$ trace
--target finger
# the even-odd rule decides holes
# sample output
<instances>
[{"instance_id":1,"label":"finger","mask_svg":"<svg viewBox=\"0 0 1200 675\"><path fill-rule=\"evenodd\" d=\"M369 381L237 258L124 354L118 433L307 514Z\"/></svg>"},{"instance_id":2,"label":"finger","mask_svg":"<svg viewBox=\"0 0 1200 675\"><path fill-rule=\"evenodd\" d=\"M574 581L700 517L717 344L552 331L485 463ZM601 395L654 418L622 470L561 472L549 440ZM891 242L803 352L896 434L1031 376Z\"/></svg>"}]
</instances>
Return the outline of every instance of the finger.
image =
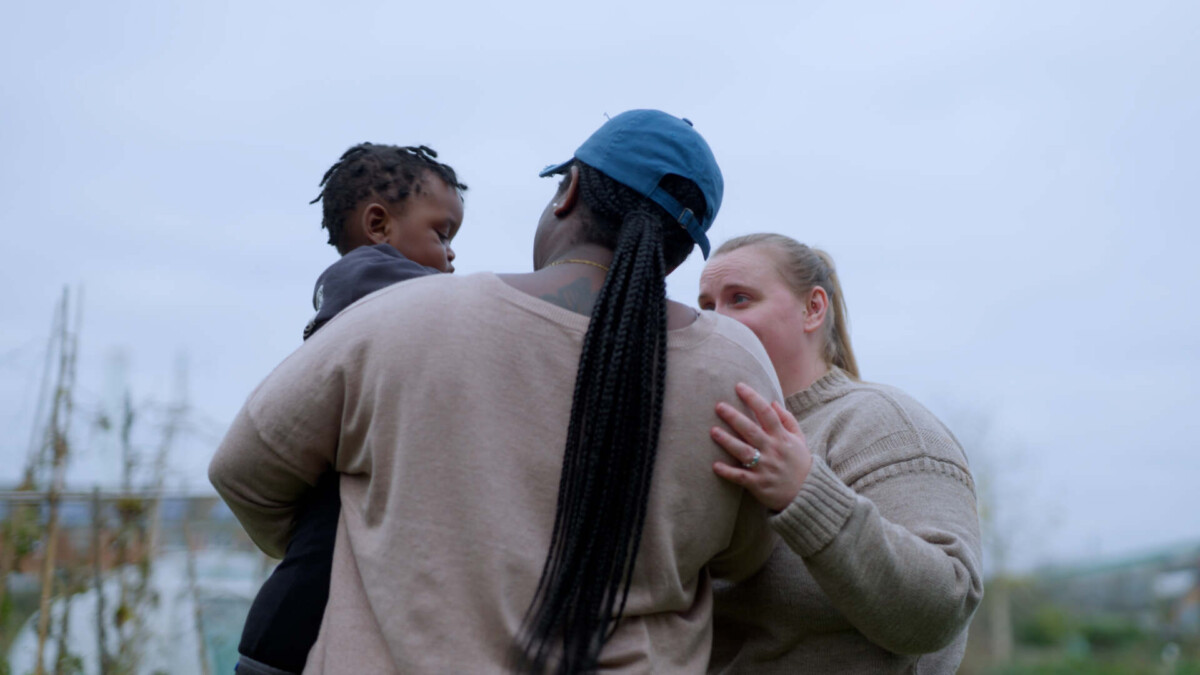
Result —
<instances>
[{"instance_id":1,"label":"finger","mask_svg":"<svg viewBox=\"0 0 1200 675\"><path fill-rule=\"evenodd\" d=\"M715 462L713 465L713 470L715 474L724 479L734 483L744 488L749 488L754 483L755 475L746 470L735 467L722 462Z\"/></svg>"},{"instance_id":2,"label":"finger","mask_svg":"<svg viewBox=\"0 0 1200 675\"><path fill-rule=\"evenodd\" d=\"M710 432L712 437L734 460L743 465L752 461L758 451L755 447L747 444L734 436L725 430L718 427L713 427Z\"/></svg>"},{"instance_id":3,"label":"finger","mask_svg":"<svg viewBox=\"0 0 1200 675\"><path fill-rule=\"evenodd\" d=\"M755 414L762 428L767 432L773 434L777 432L780 427L778 417L773 411L769 402L750 386L739 382L736 388L739 397Z\"/></svg>"},{"instance_id":4,"label":"finger","mask_svg":"<svg viewBox=\"0 0 1200 675\"><path fill-rule=\"evenodd\" d=\"M803 435L795 418L783 405L777 401L772 403L772 407L775 411L783 427L788 431L794 434Z\"/></svg>"},{"instance_id":5,"label":"finger","mask_svg":"<svg viewBox=\"0 0 1200 675\"><path fill-rule=\"evenodd\" d=\"M729 404L722 402L717 405L717 415L747 442L756 447L765 445L766 436L760 424Z\"/></svg>"}]
</instances>

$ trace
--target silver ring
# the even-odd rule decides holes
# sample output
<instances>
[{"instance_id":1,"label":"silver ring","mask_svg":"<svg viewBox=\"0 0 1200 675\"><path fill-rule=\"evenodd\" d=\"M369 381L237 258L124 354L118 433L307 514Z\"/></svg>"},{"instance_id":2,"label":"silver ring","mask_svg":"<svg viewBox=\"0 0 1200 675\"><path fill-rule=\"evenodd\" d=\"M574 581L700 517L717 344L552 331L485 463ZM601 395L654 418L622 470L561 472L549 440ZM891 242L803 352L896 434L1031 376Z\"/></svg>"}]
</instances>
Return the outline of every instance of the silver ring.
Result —
<instances>
[{"instance_id":1,"label":"silver ring","mask_svg":"<svg viewBox=\"0 0 1200 675\"><path fill-rule=\"evenodd\" d=\"M755 449L755 453L751 460L742 464L747 469L754 469L758 464L762 456L759 450Z\"/></svg>"}]
</instances>

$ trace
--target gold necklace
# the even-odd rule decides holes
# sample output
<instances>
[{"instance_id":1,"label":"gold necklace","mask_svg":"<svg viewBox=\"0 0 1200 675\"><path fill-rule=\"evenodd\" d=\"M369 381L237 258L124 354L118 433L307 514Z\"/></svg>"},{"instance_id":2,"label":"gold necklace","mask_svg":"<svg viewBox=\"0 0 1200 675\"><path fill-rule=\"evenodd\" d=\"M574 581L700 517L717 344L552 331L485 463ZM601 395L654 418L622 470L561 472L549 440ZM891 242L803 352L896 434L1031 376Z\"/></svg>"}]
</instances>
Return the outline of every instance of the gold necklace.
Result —
<instances>
[{"instance_id":1,"label":"gold necklace","mask_svg":"<svg viewBox=\"0 0 1200 675\"><path fill-rule=\"evenodd\" d=\"M588 265L602 269L606 272L610 271L609 267L593 261L582 259L564 259L546 265L546 267L569 263L576 263Z\"/></svg>"}]
</instances>

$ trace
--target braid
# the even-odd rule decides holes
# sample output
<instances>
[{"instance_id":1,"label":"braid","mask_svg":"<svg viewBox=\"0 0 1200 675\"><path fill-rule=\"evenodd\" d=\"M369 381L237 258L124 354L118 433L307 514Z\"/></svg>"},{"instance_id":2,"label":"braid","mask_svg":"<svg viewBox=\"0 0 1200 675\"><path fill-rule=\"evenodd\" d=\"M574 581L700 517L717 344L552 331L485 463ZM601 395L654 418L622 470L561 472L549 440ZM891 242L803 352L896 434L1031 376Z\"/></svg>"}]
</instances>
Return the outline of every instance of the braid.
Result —
<instances>
[{"instance_id":1,"label":"braid","mask_svg":"<svg viewBox=\"0 0 1200 675\"><path fill-rule=\"evenodd\" d=\"M665 279L669 257L683 259L693 242L662 208L585 164L580 163L581 198L593 217L584 230L589 240L613 247L612 265L595 302L579 359L550 549L525 624L516 659L522 671L574 673L594 670L601 649L623 614L643 530L661 425L665 390L667 342L667 305ZM692 182L670 176L663 184L696 212L703 212L704 198ZM552 648L561 639L561 654Z\"/></svg>"},{"instance_id":2,"label":"braid","mask_svg":"<svg viewBox=\"0 0 1200 675\"><path fill-rule=\"evenodd\" d=\"M410 194L422 192L421 182L428 171L462 194L468 187L459 182L453 168L437 161L437 152L427 146L399 146L362 143L348 149L325 173L319 185L323 189L310 203L323 202L322 227L329 232L329 244L342 249L345 220L363 200L375 194L393 203L403 202Z\"/></svg>"}]
</instances>

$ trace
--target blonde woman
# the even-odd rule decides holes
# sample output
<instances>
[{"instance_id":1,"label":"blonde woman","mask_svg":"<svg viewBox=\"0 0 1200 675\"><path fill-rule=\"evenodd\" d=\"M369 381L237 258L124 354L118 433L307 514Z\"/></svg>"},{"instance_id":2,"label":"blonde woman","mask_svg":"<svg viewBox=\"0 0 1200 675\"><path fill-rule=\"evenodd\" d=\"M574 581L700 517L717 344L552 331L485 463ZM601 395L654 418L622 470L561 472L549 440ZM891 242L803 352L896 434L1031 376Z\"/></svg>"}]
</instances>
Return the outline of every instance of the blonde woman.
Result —
<instances>
[{"instance_id":1,"label":"blonde woman","mask_svg":"<svg viewBox=\"0 0 1200 675\"><path fill-rule=\"evenodd\" d=\"M713 465L718 476L744 487L775 514L769 520L782 539L761 573L741 583L717 585L712 673L954 673L964 653L967 625L982 596L981 545L973 479L963 450L947 428L915 400L895 388L860 381L847 329L845 303L831 257L779 234L757 234L731 240L718 249L700 277L700 307L735 318L753 330L767 350L786 398L786 408L741 384L737 393L753 412L753 419L727 404L718 404L717 413L730 427L711 429L712 436L738 463Z\"/></svg>"}]
</instances>

